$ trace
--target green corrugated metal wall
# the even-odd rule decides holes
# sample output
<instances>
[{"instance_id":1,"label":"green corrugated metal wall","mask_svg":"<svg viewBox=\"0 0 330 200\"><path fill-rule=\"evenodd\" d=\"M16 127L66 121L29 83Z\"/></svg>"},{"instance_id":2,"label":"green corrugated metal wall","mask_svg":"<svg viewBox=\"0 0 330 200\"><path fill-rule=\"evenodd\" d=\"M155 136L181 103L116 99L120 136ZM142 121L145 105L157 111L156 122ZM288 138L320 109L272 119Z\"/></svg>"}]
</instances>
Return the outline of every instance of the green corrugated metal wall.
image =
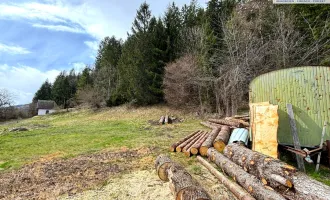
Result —
<instances>
[{"instance_id":1,"label":"green corrugated metal wall","mask_svg":"<svg viewBox=\"0 0 330 200\"><path fill-rule=\"evenodd\" d=\"M260 76L254 79L250 84L249 97L250 95L250 103L269 101L272 104L279 105L279 119L278 142L284 144L292 144L292 137L286 107L287 102L292 104L299 136L300 142L302 146L312 146L319 145L324 121L330 122L330 67L314 67L301 67L285 69L271 72ZM330 139L330 126L327 126L327 129L325 139Z\"/></svg>"}]
</instances>

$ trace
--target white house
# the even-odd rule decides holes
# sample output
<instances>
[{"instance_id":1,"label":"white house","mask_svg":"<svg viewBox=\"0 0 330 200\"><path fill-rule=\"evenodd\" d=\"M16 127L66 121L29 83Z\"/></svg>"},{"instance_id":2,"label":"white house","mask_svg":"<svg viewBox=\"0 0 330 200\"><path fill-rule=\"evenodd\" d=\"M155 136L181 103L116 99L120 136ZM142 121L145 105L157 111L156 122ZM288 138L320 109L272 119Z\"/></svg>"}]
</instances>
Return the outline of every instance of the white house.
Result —
<instances>
[{"instance_id":1,"label":"white house","mask_svg":"<svg viewBox=\"0 0 330 200\"><path fill-rule=\"evenodd\" d=\"M37 105L37 106L38 115L45 115L55 112L56 103L54 101L48 100L38 100Z\"/></svg>"}]
</instances>

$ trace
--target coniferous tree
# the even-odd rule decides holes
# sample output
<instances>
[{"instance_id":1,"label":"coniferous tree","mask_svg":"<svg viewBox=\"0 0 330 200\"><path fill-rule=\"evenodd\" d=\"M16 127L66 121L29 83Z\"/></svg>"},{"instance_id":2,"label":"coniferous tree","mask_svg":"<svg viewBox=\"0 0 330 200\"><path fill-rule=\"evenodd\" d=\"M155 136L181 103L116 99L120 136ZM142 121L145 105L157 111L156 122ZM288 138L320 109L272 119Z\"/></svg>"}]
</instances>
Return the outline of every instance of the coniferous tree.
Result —
<instances>
[{"instance_id":1,"label":"coniferous tree","mask_svg":"<svg viewBox=\"0 0 330 200\"><path fill-rule=\"evenodd\" d=\"M36 91L35 95L33 99L33 102L35 102L39 100L51 100L52 87L51 83L47 79L41 86L37 92Z\"/></svg>"}]
</instances>

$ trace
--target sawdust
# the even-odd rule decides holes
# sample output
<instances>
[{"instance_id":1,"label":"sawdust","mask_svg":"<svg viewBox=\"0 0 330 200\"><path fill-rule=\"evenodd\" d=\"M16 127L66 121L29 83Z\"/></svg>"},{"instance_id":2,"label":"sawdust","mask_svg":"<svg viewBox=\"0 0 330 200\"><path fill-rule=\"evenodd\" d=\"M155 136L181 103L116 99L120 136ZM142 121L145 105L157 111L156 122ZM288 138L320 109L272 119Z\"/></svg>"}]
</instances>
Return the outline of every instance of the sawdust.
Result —
<instances>
[{"instance_id":1,"label":"sawdust","mask_svg":"<svg viewBox=\"0 0 330 200\"><path fill-rule=\"evenodd\" d=\"M128 200L126 199L135 200L155 200L153 199L171 200L175 198L171 193L168 182L164 182L159 179L154 170L145 170L135 171L121 176L113 179L110 179L106 185L97 189L86 191L82 193L76 195L70 196L63 196L60 200L87 200L91 199L106 200ZM200 165L201 169L198 175L191 173L197 181L198 180L211 196L213 200L234 200L236 199L230 191L223 185L207 170ZM141 160L141 164L144 160L148 160L152 157L147 157Z\"/></svg>"}]
</instances>

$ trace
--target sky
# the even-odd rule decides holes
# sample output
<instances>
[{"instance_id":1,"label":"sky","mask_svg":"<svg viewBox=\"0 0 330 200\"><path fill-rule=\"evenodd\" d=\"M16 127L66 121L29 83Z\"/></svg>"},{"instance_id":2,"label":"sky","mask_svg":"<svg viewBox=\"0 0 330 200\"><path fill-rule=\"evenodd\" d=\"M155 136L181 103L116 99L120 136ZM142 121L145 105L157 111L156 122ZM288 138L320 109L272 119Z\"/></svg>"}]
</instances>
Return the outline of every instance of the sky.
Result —
<instances>
[{"instance_id":1,"label":"sky","mask_svg":"<svg viewBox=\"0 0 330 200\"><path fill-rule=\"evenodd\" d=\"M45 80L54 81L59 72L64 70L68 71L73 68L78 72L82 70L86 65L93 65L98 47L99 41L105 37L114 35L115 37L125 39L135 17L136 11L144 0L36 0L32 1L28 0L0 0L0 88L6 88L14 97L15 105L30 103L35 93ZM167 7L173 1L169 0L150 0L147 1L154 16L158 17L162 15ZM189 4L190 0L173 0L180 7L185 4ZM198 0L199 5L205 7L207 0Z\"/></svg>"}]
</instances>

